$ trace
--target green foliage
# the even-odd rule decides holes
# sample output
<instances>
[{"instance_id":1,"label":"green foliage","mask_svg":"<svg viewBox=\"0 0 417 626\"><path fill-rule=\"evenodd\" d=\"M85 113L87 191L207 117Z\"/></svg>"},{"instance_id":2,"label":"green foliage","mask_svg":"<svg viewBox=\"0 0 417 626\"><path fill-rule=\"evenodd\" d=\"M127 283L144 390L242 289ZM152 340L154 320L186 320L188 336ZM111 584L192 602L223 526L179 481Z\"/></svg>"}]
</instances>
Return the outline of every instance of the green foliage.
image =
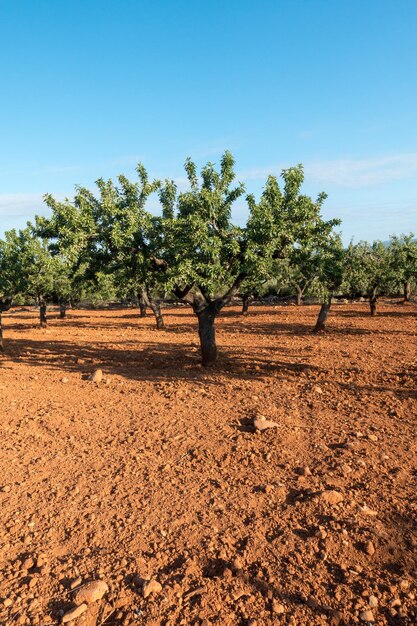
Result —
<instances>
[{"instance_id":1,"label":"green foliage","mask_svg":"<svg viewBox=\"0 0 417 626\"><path fill-rule=\"evenodd\" d=\"M354 296L359 294L364 295L369 295L375 291L383 292L387 289L389 281L389 257L387 248L382 242L376 241L371 244L362 241L355 245L351 242L346 251L345 272L343 286L344 290Z\"/></svg>"},{"instance_id":2,"label":"green foliage","mask_svg":"<svg viewBox=\"0 0 417 626\"><path fill-rule=\"evenodd\" d=\"M200 291L205 297L212 299L223 294L225 289L240 275L244 261L244 230L232 224L232 206L244 192L243 184L232 185L235 178L233 156L227 151L222 158L219 172L211 162L202 168L199 180L196 165L188 158L185 167L190 189L177 195L174 181L165 181L159 193L162 208L161 231L163 238L160 251L169 288L174 289L179 285L184 286L188 285Z\"/></svg>"},{"instance_id":3,"label":"green foliage","mask_svg":"<svg viewBox=\"0 0 417 626\"><path fill-rule=\"evenodd\" d=\"M415 282L417 278L417 242L414 238L414 236L411 232L409 235L393 236L390 237L390 244L388 250L388 261L391 278L396 287L402 288L406 282Z\"/></svg>"},{"instance_id":4,"label":"green foliage","mask_svg":"<svg viewBox=\"0 0 417 626\"><path fill-rule=\"evenodd\" d=\"M39 233L51 240L50 249L53 254L60 258L72 268L72 289L79 289L84 293L95 294L103 290L103 299L106 293L115 293L116 289L121 293L136 293L140 286L153 275L149 272L149 260L153 250L154 243L159 237L158 221L144 209L148 197L160 186L158 181L149 182L146 170L142 164L138 164L137 170L139 182L132 183L125 176L119 176L117 186L110 180L98 179L97 184L98 192L97 196L85 188L78 187L73 201L58 202L50 195L45 196L45 200L52 212L50 219L38 218L37 223Z\"/></svg>"},{"instance_id":5,"label":"green foliage","mask_svg":"<svg viewBox=\"0 0 417 626\"><path fill-rule=\"evenodd\" d=\"M5 233L5 239L0 241L0 301L3 301L5 306L11 303L14 298L25 291L26 285L23 272L22 259L19 253L18 238L18 234L14 229Z\"/></svg>"},{"instance_id":6,"label":"green foliage","mask_svg":"<svg viewBox=\"0 0 417 626\"><path fill-rule=\"evenodd\" d=\"M54 272L55 266L49 253L48 247L43 240L33 234L30 224L26 229L18 231L13 230L6 233L2 247L4 258L4 263L8 265L5 274L9 291L13 291L13 295L21 293L31 296L38 301L52 294L54 283Z\"/></svg>"},{"instance_id":7,"label":"green foliage","mask_svg":"<svg viewBox=\"0 0 417 626\"><path fill-rule=\"evenodd\" d=\"M315 251L316 281L315 288L320 294L323 302L327 300L329 296L339 291L343 283L345 270L345 252L340 235L332 232L321 244Z\"/></svg>"}]
</instances>

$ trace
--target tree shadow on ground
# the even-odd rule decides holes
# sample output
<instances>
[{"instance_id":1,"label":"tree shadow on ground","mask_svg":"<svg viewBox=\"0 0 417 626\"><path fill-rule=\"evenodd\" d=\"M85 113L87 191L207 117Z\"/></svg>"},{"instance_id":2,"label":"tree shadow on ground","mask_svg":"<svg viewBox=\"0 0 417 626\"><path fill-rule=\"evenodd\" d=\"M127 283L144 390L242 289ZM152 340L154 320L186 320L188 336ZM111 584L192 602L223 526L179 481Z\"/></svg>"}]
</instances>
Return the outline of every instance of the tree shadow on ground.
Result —
<instances>
[{"instance_id":1,"label":"tree shadow on ground","mask_svg":"<svg viewBox=\"0 0 417 626\"><path fill-rule=\"evenodd\" d=\"M0 361L0 367L6 367L9 360L35 367L45 367L59 370L63 375L67 372L75 372L84 375L99 367L107 374L121 376L133 380L206 379L209 374L217 374L240 380L258 378L264 375L277 375L290 376L305 371L320 371L320 368L308 363L299 363L287 362L281 358L261 357L252 355L248 365L247 353L243 354L239 348L229 348L222 346L218 362L214 367L203 368L200 363L199 348L180 343L146 342L146 345L133 341L125 341L122 346L101 342L86 345L69 341L56 341L48 339L20 339L11 338L7 340L6 353ZM285 356L288 351L284 349L274 351Z\"/></svg>"}]
</instances>

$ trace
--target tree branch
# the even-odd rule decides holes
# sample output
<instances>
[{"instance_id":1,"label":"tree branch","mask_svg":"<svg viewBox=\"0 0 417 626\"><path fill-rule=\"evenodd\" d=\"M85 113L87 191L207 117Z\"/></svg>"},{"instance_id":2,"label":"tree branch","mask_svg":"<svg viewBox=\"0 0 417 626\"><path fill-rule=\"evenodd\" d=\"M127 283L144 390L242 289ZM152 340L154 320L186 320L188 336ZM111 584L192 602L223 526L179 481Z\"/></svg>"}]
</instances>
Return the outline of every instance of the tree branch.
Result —
<instances>
[{"instance_id":1,"label":"tree branch","mask_svg":"<svg viewBox=\"0 0 417 626\"><path fill-rule=\"evenodd\" d=\"M219 298L216 298L215 303L215 307L217 314L225 305L229 304L232 299L238 292L240 286L246 277L246 273L240 273L236 278L233 284L228 291L224 295Z\"/></svg>"}]
</instances>

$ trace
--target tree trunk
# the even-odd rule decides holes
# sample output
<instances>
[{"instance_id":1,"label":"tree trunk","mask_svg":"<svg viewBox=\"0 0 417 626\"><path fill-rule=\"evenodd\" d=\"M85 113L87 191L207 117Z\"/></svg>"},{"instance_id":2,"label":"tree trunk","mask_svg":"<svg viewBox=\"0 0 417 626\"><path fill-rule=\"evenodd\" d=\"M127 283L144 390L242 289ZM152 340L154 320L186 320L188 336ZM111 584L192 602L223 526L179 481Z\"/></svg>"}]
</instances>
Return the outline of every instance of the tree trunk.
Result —
<instances>
[{"instance_id":1,"label":"tree trunk","mask_svg":"<svg viewBox=\"0 0 417 626\"><path fill-rule=\"evenodd\" d=\"M215 321L216 313L213 306L208 306L201 311L197 313L198 318L200 345L201 346L202 362L203 366L209 366L215 364L217 357L217 349L215 335Z\"/></svg>"},{"instance_id":2,"label":"tree trunk","mask_svg":"<svg viewBox=\"0 0 417 626\"><path fill-rule=\"evenodd\" d=\"M40 326L44 329L47 325L47 318L46 316L47 306L44 300L40 300Z\"/></svg>"},{"instance_id":3,"label":"tree trunk","mask_svg":"<svg viewBox=\"0 0 417 626\"><path fill-rule=\"evenodd\" d=\"M315 333L317 333L325 330L325 327L331 305L331 295L327 301L322 304L317 320L316 325L313 331Z\"/></svg>"},{"instance_id":4,"label":"tree trunk","mask_svg":"<svg viewBox=\"0 0 417 626\"><path fill-rule=\"evenodd\" d=\"M138 295L138 300L140 312L140 317L142 318L146 317L147 311L147 305L148 307L147 299L145 295L143 290L141 290Z\"/></svg>"},{"instance_id":5,"label":"tree trunk","mask_svg":"<svg viewBox=\"0 0 417 626\"><path fill-rule=\"evenodd\" d=\"M369 299L371 316L376 316L377 312L377 297L376 288L374 288L371 293Z\"/></svg>"},{"instance_id":6,"label":"tree trunk","mask_svg":"<svg viewBox=\"0 0 417 626\"><path fill-rule=\"evenodd\" d=\"M164 320L161 311L160 301L157 299L153 299L148 297L149 305L153 312L155 317L157 330L160 330L165 328Z\"/></svg>"},{"instance_id":7,"label":"tree trunk","mask_svg":"<svg viewBox=\"0 0 417 626\"><path fill-rule=\"evenodd\" d=\"M410 302L411 292L411 284L409 280L404 283L404 302Z\"/></svg>"},{"instance_id":8,"label":"tree trunk","mask_svg":"<svg viewBox=\"0 0 417 626\"><path fill-rule=\"evenodd\" d=\"M301 306L302 305L302 301L303 291L297 284L296 288L297 292L296 298L296 302L297 306Z\"/></svg>"},{"instance_id":9,"label":"tree trunk","mask_svg":"<svg viewBox=\"0 0 417 626\"><path fill-rule=\"evenodd\" d=\"M0 309L0 353L3 354L4 352L3 338L2 319L2 312Z\"/></svg>"},{"instance_id":10,"label":"tree trunk","mask_svg":"<svg viewBox=\"0 0 417 626\"><path fill-rule=\"evenodd\" d=\"M250 304L251 296L246 294L242 296L242 310L241 314L245 316L248 314L249 304Z\"/></svg>"},{"instance_id":11,"label":"tree trunk","mask_svg":"<svg viewBox=\"0 0 417 626\"><path fill-rule=\"evenodd\" d=\"M66 303L61 302L60 305L60 319L65 319L66 315L66 308L67 310Z\"/></svg>"}]
</instances>

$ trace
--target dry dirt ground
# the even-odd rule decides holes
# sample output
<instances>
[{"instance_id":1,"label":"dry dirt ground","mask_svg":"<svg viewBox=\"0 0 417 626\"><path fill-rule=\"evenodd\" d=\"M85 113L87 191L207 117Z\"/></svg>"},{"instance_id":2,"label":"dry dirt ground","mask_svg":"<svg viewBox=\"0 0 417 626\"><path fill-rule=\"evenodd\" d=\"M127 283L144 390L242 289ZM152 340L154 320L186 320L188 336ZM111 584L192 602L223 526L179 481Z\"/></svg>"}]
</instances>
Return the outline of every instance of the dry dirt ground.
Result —
<instances>
[{"instance_id":1,"label":"dry dirt ground","mask_svg":"<svg viewBox=\"0 0 417 626\"><path fill-rule=\"evenodd\" d=\"M1 447L0 470L0 624L56 624L77 604L75 588L87 581L103 579L110 588L102 599L92 603L73 626L126 625L292 625L351 624L406 625L417 624L416 374L417 306L384 302L377 318L370 318L366 304L334 305L326 335L311 335L318 307L254 307L246 319L230 308L218 319L219 365L210 371L200 367L195 319L188 308L165 309L166 331L155 331L152 318L140 319L134 310L102 311L70 311L64 322L53 311L47 331L38 328L36 311L15 310L4 316L6 356L0 358L0 405ZM278 427L255 433L252 420L263 415ZM97 384L87 378L97 367L103 370L103 380ZM144 581L154 579L160 584L145 598Z\"/></svg>"}]
</instances>

